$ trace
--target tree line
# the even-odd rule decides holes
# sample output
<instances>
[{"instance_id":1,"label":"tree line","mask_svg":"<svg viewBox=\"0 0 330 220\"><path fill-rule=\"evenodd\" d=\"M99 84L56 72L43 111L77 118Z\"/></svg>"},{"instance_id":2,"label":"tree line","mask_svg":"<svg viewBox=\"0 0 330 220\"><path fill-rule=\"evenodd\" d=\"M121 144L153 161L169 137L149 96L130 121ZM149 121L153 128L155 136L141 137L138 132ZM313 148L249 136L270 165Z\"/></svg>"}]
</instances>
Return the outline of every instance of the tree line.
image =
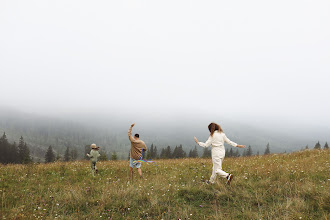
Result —
<instances>
[{"instance_id":1,"label":"tree line","mask_svg":"<svg viewBox=\"0 0 330 220\"><path fill-rule=\"evenodd\" d=\"M321 145L319 141L315 144L314 149L318 149L318 150L322 149L321 146ZM325 150L329 149L328 143L326 142L323 148ZM306 145L305 149L307 149L305 150L309 149L308 145Z\"/></svg>"},{"instance_id":2,"label":"tree line","mask_svg":"<svg viewBox=\"0 0 330 220\"><path fill-rule=\"evenodd\" d=\"M195 158L200 157L203 158L207 158L211 157L211 148L203 148L203 151L200 156L199 155L196 145L193 149L190 150L188 154L184 151L182 145L176 146L173 151L171 147L172 146L165 147L167 148L162 148L159 154L158 155L157 147L152 144L150 148L151 149L148 149L144 157L147 159L163 159L184 158L186 157L191 158ZM248 148L243 151L242 155L240 155L239 151L237 148L235 152L232 147L231 149L226 148L226 157L235 157L246 156L250 156L254 155L252 150L252 146L248 146ZM270 147L268 142L264 154L270 154ZM255 154L255 155L259 155L259 151Z\"/></svg>"},{"instance_id":3,"label":"tree line","mask_svg":"<svg viewBox=\"0 0 330 220\"><path fill-rule=\"evenodd\" d=\"M51 146L50 145L45 155L45 162L48 163L62 160L63 161L67 162L70 161L74 161L78 159L78 152L76 148L72 148L72 149L68 146L65 151L65 152L62 159L58 153L56 157L55 154ZM91 150L90 145L85 145L85 150L84 159L88 160L91 159L86 156L87 153L90 153ZM108 158L105 152L101 150L100 153L101 156L99 158L100 161L104 161L108 160ZM116 152L113 152L111 156L111 160L118 160Z\"/></svg>"},{"instance_id":4,"label":"tree line","mask_svg":"<svg viewBox=\"0 0 330 220\"><path fill-rule=\"evenodd\" d=\"M0 139L0 163L6 164L11 163L18 163L25 164L33 162L30 152L29 148L23 137L21 136L17 145L15 141L13 144L9 143L7 137L4 132ZM211 148L204 148L202 153L200 157L196 146L188 152L188 155L184 150L182 144L173 148L169 146L162 148L159 153L156 145L152 144L144 154L144 158L149 159L160 159L191 158L207 158L211 157ZM71 161L78 160L78 153L77 148L73 148L67 147L62 158L59 154L55 155L52 146L49 146L44 158L46 163L58 161ZM244 156L260 155L258 150L255 154L250 145L243 151L242 156L238 149L234 150L231 148L226 148L226 157L236 157ZM100 156L99 160L104 161L109 160L117 160L118 158L116 152L113 152L109 159L105 151L100 150ZM90 159L85 155L90 152L90 145L85 145L85 150L84 159ZM263 154L265 155L270 154L270 144L268 143ZM322 149L321 145L319 141L315 144L314 149ZM328 143L326 142L323 149L329 149ZM309 149L308 145L302 149Z\"/></svg>"},{"instance_id":5,"label":"tree line","mask_svg":"<svg viewBox=\"0 0 330 220\"><path fill-rule=\"evenodd\" d=\"M30 155L30 151L29 148L21 135L18 144L15 141L13 144L9 143L6 135L5 132L4 132L0 139L0 163L6 164L11 163L18 163L25 164L29 163L33 161Z\"/></svg>"}]
</instances>

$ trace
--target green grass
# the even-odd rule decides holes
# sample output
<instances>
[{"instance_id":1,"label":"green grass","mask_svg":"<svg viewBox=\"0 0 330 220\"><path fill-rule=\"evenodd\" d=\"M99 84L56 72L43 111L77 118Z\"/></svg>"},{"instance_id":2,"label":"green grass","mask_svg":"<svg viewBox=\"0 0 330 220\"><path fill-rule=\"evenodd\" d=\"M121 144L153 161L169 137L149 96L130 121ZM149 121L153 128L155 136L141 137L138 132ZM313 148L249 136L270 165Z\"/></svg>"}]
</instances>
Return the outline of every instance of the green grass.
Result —
<instances>
[{"instance_id":1,"label":"green grass","mask_svg":"<svg viewBox=\"0 0 330 220\"><path fill-rule=\"evenodd\" d=\"M133 182L129 181L128 171L129 161L116 161L98 162L99 174L94 178L90 175L89 162L83 161L68 163L61 162L49 164L13 165L0 165L0 218L6 219L106 219L217 219L329 219L330 206L329 181L330 177L329 166L329 151L323 151L313 150L294 153L240 158L226 158L223 164L224 170L235 175L231 186L225 185L225 179L218 178L215 185L207 185L203 182L209 178L212 170L212 164L211 159L196 159L156 160L159 170L152 164L143 163L142 167L144 176L143 180L135 178Z\"/></svg>"}]
</instances>

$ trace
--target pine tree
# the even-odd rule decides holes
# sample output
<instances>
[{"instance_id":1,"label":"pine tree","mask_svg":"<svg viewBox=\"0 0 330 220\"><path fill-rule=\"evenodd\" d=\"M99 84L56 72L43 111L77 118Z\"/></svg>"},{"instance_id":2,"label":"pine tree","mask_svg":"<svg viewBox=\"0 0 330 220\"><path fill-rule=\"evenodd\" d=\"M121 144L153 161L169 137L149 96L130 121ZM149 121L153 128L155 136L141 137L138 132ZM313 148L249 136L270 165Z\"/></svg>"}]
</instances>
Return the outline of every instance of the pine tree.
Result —
<instances>
[{"instance_id":1,"label":"pine tree","mask_svg":"<svg viewBox=\"0 0 330 220\"><path fill-rule=\"evenodd\" d=\"M113 152L111 156L111 160L117 160L118 159L117 156L116 152Z\"/></svg>"},{"instance_id":2,"label":"pine tree","mask_svg":"<svg viewBox=\"0 0 330 220\"><path fill-rule=\"evenodd\" d=\"M30 155L30 151L26 143L24 143L24 155L22 163L24 164L31 163L32 161L32 159Z\"/></svg>"},{"instance_id":3,"label":"pine tree","mask_svg":"<svg viewBox=\"0 0 330 220\"><path fill-rule=\"evenodd\" d=\"M16 142L15 141L12 145L10 144L9 143L8 156L8 163L19 163L19 157L18 150Z\"/></svg>"},{"instance_id":4,"label":"pine tree","mask_svg":"<svg viewBox=\"0 0 330 220\"><path fill-rule=\"evenodd\" d=\"M58 152L56 156L56 161L60 161L61 157Z\"/></svg>"},{"instance_id":5,"label":"pine tree","mask_svg":"<svg viewBox=\"0 0 330 220\"><path fill-rule=\"evenodd\" d=\"M265 150L264 155L270 154L270 148L269 143L268 143Z\"/></svg>"},{"instance_id":6,"label":"pine tree","mask_svg":"<svg viewBox=\"0 0 330 220\"><path fill-rule=\"evenodd\" d=\"M22 136L21 136L19 140L18 150L19 154L19 163L23 163L24 155L24 140Z\"/></svg>"},{"instance_id":7,"label":"pine tree","mask_svg":"<svg viewBox=\"0 0 330 220\"><path fill-rule=\"evenodd\" d=\"M71 151L70 155L72 160L76 160L78 157L78 152L76 148L73 148Z\"/></svg>"},{"instance_id":8,"label":"pine tree","mask_svg":"<svg viewBox=\"0 0 330 220\"><path fill-rule=\"evenodd\" d=\"M0 163L7 163L7 153L9 146L9 145L5 132L4 132L2 137L0 139Z\"/></svg>"},{"instance_id":9,"label":"pine tree","mask_svg":"<svg viewBox=\"0 0 330 220\"><path fill-rule=\"evenodd\" d=\"M192 150L190 150L188 156L190 158L192 158Z\"/></svg>"},{"instance_id":10,"label":"pine tree","mask_svg":"<svg viewBox=\"0 0 330 220\"><path fill-rule=\"evenodd\" d=\"M158 158L158 155L157 148L155 145L153 155L152 154L152 159L154 159Z\"/></svg>"},{"instance_id":11,"label":"pine tree","mask_svg":"<svg viewBox=\"0 0 330 220\"><path fill-rule=\"evenodd\" d=\"M202 153L202 158L207 158L211 157L211 150L207 149L209 148L204 148L203 155Z\"/></svg>"},{"instance_id":12,"label":"pine tree","mask_svg":"<svg viewBox=\"0 0 330 220\"><path fill-rule=\"evenodd\" d=\"M326 142L324 146L324 148L325 150L329 149L328 143Z\"/></svg>"},{"instance_id":13,"label":"pine tree","mask_svg":"<svg viewBox=\"0 0 330 220\"><path fill-rule=\"evenodd\" d=\"M180 143L179 148L177 145L175 148L172 154L172 158L182 158L186 157L186 153L183 149L183 147Z\"/></svg>"},{"instance_id":14,"label":"pine tree","mask_svg":"<svg viewBox=\"0 0 330 220\"><path fill-rule=\"evenodd\" d=\"M178 147L176 146L172 154L171 158L178 158Z\"/></svg>"},{"instance_id":15,"label":"pine tree","mask_svg":"<svg viewBox=\"0 0 330 220\"><path fill-rule=\"evenodd\" d=\"M69 160L70 162L70 150L68 146L67 148L64 155L64 161L68 162Z\"/></svg>"},{"instance_id":16,"label":"pine tree","mask_svg":"<svg viewBox=\"0 0 330 220\"><path fill-rule=\"evenodd\" d=\"M321 144L320 146L319 140L315 145L314 149L321 149Z\"/></svg>"},{"instance_id":17,"label":"pine tree","mask_svg":"<svg viewBox=\"0 0 330 220\"><path fill-rule=\"evenodd\" d=\"M306 145L305 150L309 149L308 145Z\"/></svg>"},{"instance_id":18,"label":"pine tree","mask_svg":"<svg viewBox=\"0 0 330 220\"><path fill-rule=\"evenodd\" d=\"M165 157L166 159L165 150L163 147L160 154L160 158L164 159Z\"/></svg>"},{"instance_id":19,"label":"pine tree","mask_svg":"<svg viewBox=\"0 0 330 220\"><path fill-rule=\"evenodd\" d=\"M185 158L186 157L186 153L183 149L183 146L180 144L177 150L177 158Z\"/></svg>"},{"instance_id":20,"label":"pine tree","mask_svg":"<svg viewBox=\"0 0 330 220\"><path fill-rule=\"evenodd\" d=\"M250 145L249 144L246 154L246 156L252 156L253 152L252 154L252 149Z\"/></svg>"},{"instance_id":21,"label":"pine tree","mask_svg":"<svg viewBox=\"0 0 330 220\"><path fill-rule=\"evenodd\" d=\"M151 154L152 156L151 150L147 150L146 158L149 159L151 159Z\"/></svg>"},{"instance_id":22,"label":"pine tree","mask_svg":"<svg viewBox=\"0 0 330 220\"><path fill-rule=\"evenodd\" d=\"M106 152L102 151L100 151L100 155L99 160L102 161L107 161L108 159L107 154L106 156Z\"/></svg>"},{"instance_id":23,"label":"pine tree","mask_svg":"<svg viewBox=\"0 0 330 220\"><path fill-rule=\"evenodd\" d=\"M172 158L172 155L171 148L172 147L168 146L165 151L165 158L169 158L168 159Z\"/></svg>"},{"instance_id":24,"label":"pine tree","mask_svg":"<svg viewBox=\"0 0 330 220\"><path fill-rule=\"evenodd\" d=\"M150 149L150 153L148 149L149 154L149 156L147 152L147 158L150 159L154 157L154 147L152 142Z\"/></svg>"},{"instance_id":25,"label":"pine tree","mask_svg":"<svg viewBox=\"0 0 330 220\"><path fill-rule=\"evenodd\" d=\"M90 158L86 155L89 154L91 150L90 145L85 145L85 148L84 159L89 160Z\"/></svg>"},{"instance_id":26,"label":"pine tree","mask_svg":"<svg viewBox=\"0 0 330 220\"><path fill-rule=\"evenodd\" d=\"M191 152L191 157L193 158L197 158L198 156L198 151L196 145L195 147Z\"/></svg>"},{"instance_id":27,"label":"pine tree","mask_svg":"<svg viewBox=\"0 0 330 220\"><path fill-rule=\"evenodd\" d=\"M26 143L25 143L23 138L22 135L19 141L18 150L19 159L20 163L26 164L32 162L32 160L30 156L30 152L28 147Z\"/></svg>"},{"instance_id":28,"label":"pine tree","mask_svg":"<svg viewBox=\"0 0 330 220\"><path fill-rule=\"evenodd\" d=\"M240 157L240 153L239 153L238 149L236 149L235 156L236 157Z\"/></svg>"},{"instance_id":29,"label":"pine tree","mask_svg":"<svg viewBox=\"0 0 330 220\"><path fill-rule=\"evenodd\" d=\"M47 163L54 162L55 160L55 155L51 146L50 145L45 155L45 162Z\"/></svg>"},{"instance_id":30,"label":"pine tree","mask_svg":"<svg viewBox=\"0 0 330 220\"><path fill-rule=\"evenodd\" d=\"M258 150L256 155L259 156L259 152Z\"/></svg>"},{"instance_id":31,"label":"pine tree","mask_svg":"<svg viewBox=\"0 0 330 220\"><path fill-rule=\"evenodd\" d=\"M229 153L229 157L233 157L234 152L233 154L233 148L230 148Z\"/></svg>"}]
</instances>

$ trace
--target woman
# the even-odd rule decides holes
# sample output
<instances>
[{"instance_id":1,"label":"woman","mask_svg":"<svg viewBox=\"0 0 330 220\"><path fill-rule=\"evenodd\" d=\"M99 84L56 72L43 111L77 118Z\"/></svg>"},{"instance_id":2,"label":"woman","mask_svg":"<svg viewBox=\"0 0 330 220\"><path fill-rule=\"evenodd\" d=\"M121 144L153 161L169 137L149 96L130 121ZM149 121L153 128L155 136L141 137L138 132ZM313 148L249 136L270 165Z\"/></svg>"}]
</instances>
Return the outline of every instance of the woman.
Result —
<instances>
[{"instance_id":1,"label":"woman","mask_svg":"<svg viewBox=\"0 0 330 220\"><path fill-rule=\"evenodd\" d=\"M194 138L195 142L200 146L206 148L210 146L211 144L212 148L212 155L213 169L211 177L209 182L213 184L215 181L217 173L219 176L227 179L228 186L233 178L233 174L229 174L222 170L222 163L224 159L225 155L224 141L232 146L241 148L245 148L245 146L243 145L239 145L229 140L219 125L215 123L210 123L208 127L209 131L210 131L210 135L208 139L205 143L201 142L198 142L197 138L195 136Z\"/></svg>"}]
</instances>

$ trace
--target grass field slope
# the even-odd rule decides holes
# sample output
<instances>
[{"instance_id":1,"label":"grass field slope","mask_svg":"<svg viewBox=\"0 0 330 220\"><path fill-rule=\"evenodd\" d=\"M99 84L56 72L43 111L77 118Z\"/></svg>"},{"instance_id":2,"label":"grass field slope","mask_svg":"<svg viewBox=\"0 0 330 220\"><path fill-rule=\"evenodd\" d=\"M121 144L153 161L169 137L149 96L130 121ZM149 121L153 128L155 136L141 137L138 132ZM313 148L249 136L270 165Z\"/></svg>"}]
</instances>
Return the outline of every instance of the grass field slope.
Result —
<instances>
[{"instance_id":1,"label":"grass field slope","mask_svg":"<svg viewBox=\"0 0 330 220\"><path fill-rule=\"evenodd\" d=\"M133 182L129 181L128 170L128 161L110 161L98 163L99 173L93 178L90 173L88 161L82 161L69 163L59 162L47 164L13 165L0 165L0 218L5 219L326 219L330 218L330 187L329 150L308 150L289 154L279 154L225 159L223 164L224 170L234 174L235 178L230 186L225 185L225 179L218 179L215 185L205 185L205 180L209 178L212 170L212 164L211 159L190 159L156 160L158 168L152 164L142 163L144 175L143 179L135 178Z\"/></svg>"}]
</instances>

